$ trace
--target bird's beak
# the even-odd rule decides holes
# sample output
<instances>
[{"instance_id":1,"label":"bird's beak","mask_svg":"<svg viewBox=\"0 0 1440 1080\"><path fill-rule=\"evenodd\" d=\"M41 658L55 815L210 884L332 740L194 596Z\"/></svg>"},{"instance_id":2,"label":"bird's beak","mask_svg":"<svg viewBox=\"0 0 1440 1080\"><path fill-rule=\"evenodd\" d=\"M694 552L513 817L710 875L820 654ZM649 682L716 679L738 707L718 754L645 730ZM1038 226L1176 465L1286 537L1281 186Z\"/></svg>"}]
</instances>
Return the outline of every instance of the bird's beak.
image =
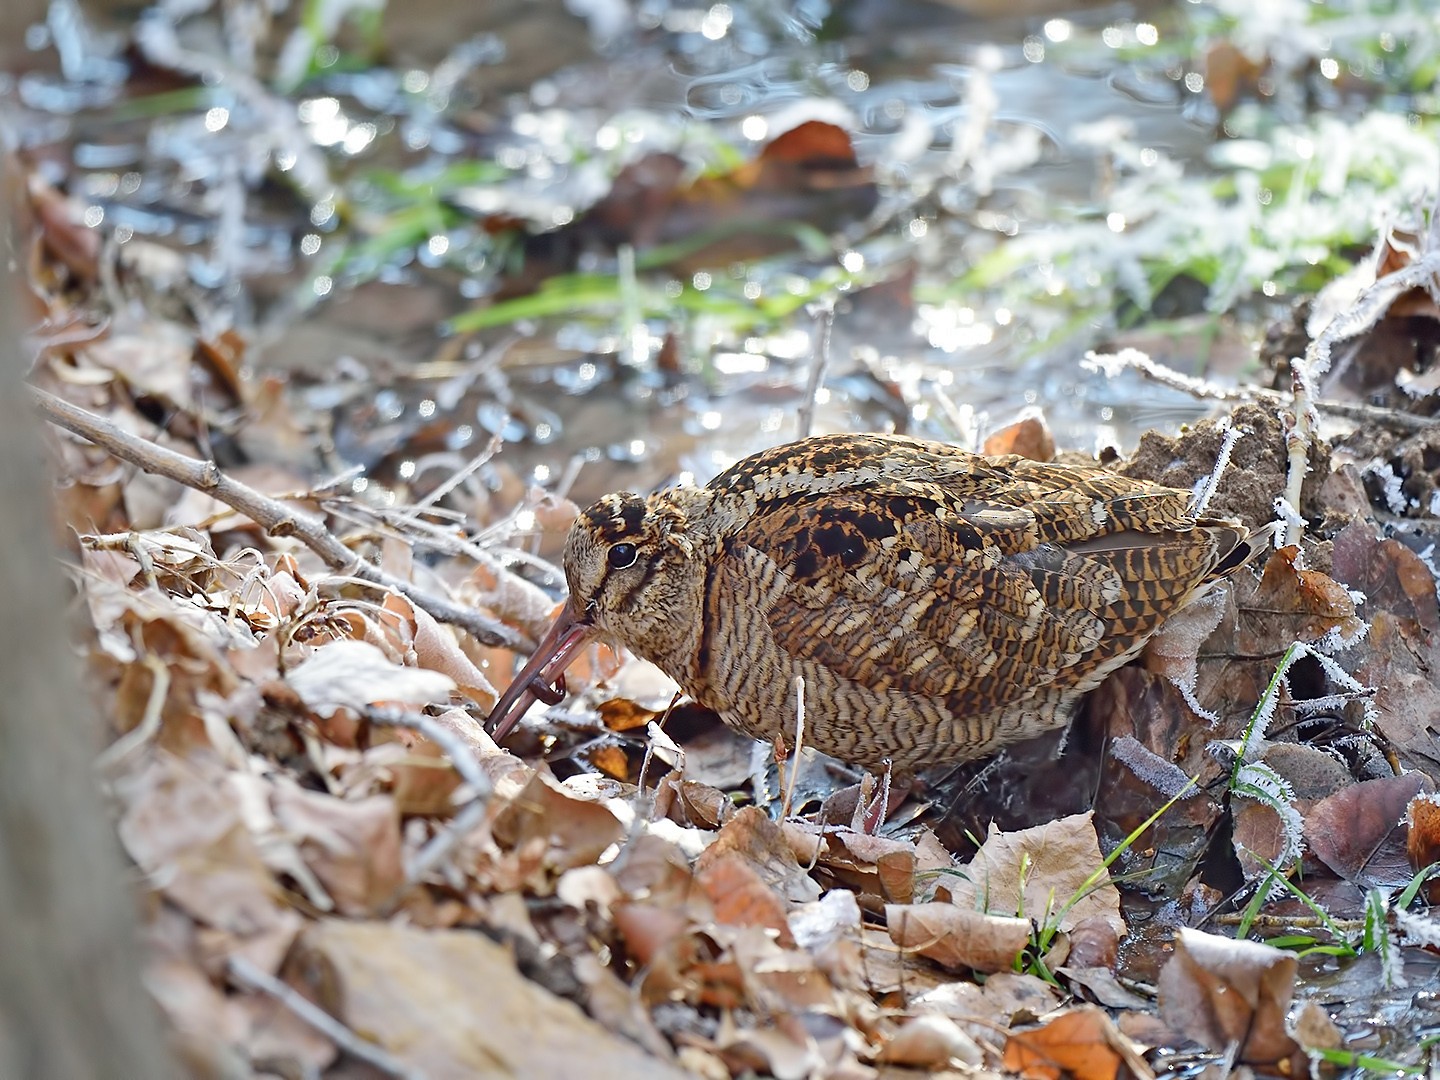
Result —
<instances>
[{"instance_id":1,"label":"bird's beak","mask_svg":"<svg viewBox=\"0 0 1440 1080\"><path fill-rule=\"evenodd\" d=\"M528 710L537 700L553 705L562 700L566 692L563 672L581 649L595 634L595 627L580 618L572 603L568 600L529 660L501 696L486 723L497 743L502 742Z\"/></svg>"}]
</instances>

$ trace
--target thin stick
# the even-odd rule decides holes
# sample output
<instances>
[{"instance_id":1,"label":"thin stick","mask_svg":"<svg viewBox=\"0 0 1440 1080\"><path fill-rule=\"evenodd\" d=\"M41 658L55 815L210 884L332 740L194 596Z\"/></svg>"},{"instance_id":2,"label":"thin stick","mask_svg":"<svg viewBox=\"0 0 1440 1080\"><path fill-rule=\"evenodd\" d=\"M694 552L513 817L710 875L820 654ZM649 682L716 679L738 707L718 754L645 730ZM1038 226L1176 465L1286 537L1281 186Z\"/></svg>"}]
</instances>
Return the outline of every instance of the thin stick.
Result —
<instances>
[{"instance_id":1,"label":"thin stick","mask_svg":"<svg viewBox=\"0 0 1440 1080\"><path fill-rule=\"evenodd\" d=\"M346 1052L376 1068L387 1075L409 1080L424 1080L424 1074L406 1065L377 1045L364 1039L288 985L267 973L243 956L237 954L228 958L227 967L231 978L244 988L263 992L271 996L300 1019L330 1039Z\"/></svg>"},{"instance_id":2,"label":"thin stick","mask_svg":"<svg viewBox=\"0 0 1440 1080\"><path fill-rule=\"evenodd\" d=\"M485 773L473 751L460 736L431 717L420 713L402 711L398 709L372 708L365 711L365 717L373 723L409 729L418 732L441 748L449 758L456 771L472 790L474 799L485 801L494 789L489 776Z\"/></svg>"},{"instance_id":3,"label":"thin stick","mask_svg":"<svg viewBox=\"0 0 1440 1080\"><path fill-rule=\"evenodd\" d=\"M312 514L262 494L224 475L215 463L186 456L125 432L106 420L42 390L30 388L43 414L50 420L148 473L159 475L208 494L252 519L274 537L294 536L334 570L404 595L440 621L464 628L483 644L516 648L522 643L519 634L497 621L393 576L359 557Z\"/></svg>"},{"instance_id":4,"label":"thin stick","mask_svg":"<svg viewBox=\"0 0 1440 1080\"><path fill-rule=\"evenodd\" d=\"M1319 418L1314 402L1311 378L1312 366L1296 360L1291 363L1293 395L1291 410L1293 424L1286 432L1285 438L1287 454L1287 478L1284 497L1289 506L1296 511L1294 515L1286 517L1284 541L1287 546L1299 545L1303 538L1306 522L1301 510L1303 482L1310 469L1309 460L1311 445Z\"/></svg>"},{"instance_id":5,"label":"thin stick","mask_svg":"<svg viewBox=\"0 0 1440 1080\"><path fill-rule=\"evenodd\" d=\"M500 436L493 436L484 450L472 458L468 463L458 470L417 503L417 509L432 506L485 464L498 452L502 444Z\"/></svg>"},{"instance_id":6,"label":"thin stick","mask_svg":"<svg viewBox=\"0 0 1440 1080\"><path fill-rule=\"evenodd\" d=\"M96 758L96 765L102 769L107 769L124 760L149 741L160 731L164 705L168 695L171 682L170 670L155 653L146 653L143 663L152 675L152 686L140 723L113 743Z\"/></svg>"},{"instance_id":7,"label":"thin stick","mask_svg":"<svg viewBox=\"0 0 1440 1080\"><path fill-rule=\"evenodd\" d=\"M467 835L481 824L487 812L487 800L477 799L468 803L450 820L445 829L437 833L421 850L410 863L407 869L407 881L381 909L387 913L392 912L407 890L443 862Z\"/></svg>"},{"instance_id":8,"label":"thin stick","mask_svg":"<svg viewBox=\"0 0 1440 1080\"><path fill-rule=\"evenodd\" d=\"M1129 368L1149 380L1187 394L1197 399L1227 402L1263 401L1289 408L1296 401L1293 393L1258 387L1224 387L1216 383L1186 375L1156 361L1138 350L1126 349L1114 354L1091 353L1081 364L1082 368L1111 376ZM1320 412L1355 421L1373 423L1399 432L1415 432L1434 427L1440 420L1359 402L1346 402L1327 399L1313 399L1310 404Z\"/></svg>"},{"instance_id":9,"label":"thin stick","mask_svg":"<svg viewBox=\"0 0 1440 1080\"><path fill-rule=\"evenodd\" d=\"M805 682L803 676L797 676L794 680L797 707L795 731L795 743L791 757L791 766L782 799L782 820L789 817L795 788L797 783L805 734Z\"/></svg>"},{"instance_id":10,"label":"thin stick","mask_svg":"<svg viewBox=\"0 0 1440 1080\"><path fill-rule=\"evenodd\" d=\"M484 820L493 785L471 748L454 732L425 715L393 709L373 708L365 711L366 718L375 723L415 730L438 745L447 755L456 771L473 792L472 796L408 863L405 869L405 881L381 906L382 913L388 915L396 909L411 887L447 858L463 839Z\"/></svg>"},{"instance_id":11,"label":"thin stick","mask_svg":"<svg viewBox=\"0 0 1440 1080\"><path fill-rule=\"evenodd\" d=\"M1221 448L1216 457L1216 463L1210 475L1206 478L1195 495L1190 510L1192 516L1199 516L1205 512L1216 493L1223 475L1228 466L1235 445L1248 429L1232 427L1228 416L1221 419L1220 426L1225 430Z\"/></svg>"},{"instance_id":12,"label":"thin stick","mask_svg":"<svg viewBox=\"0 0 1440 1080\"><path fill-rule=\"evenodd\" d=\"M830 360L831 335L834 319L834 304L826 301L818 314L809 376L804 399L798 418L798 438L807 438L812 432L818 395Z\"/></svg>"}]
</instances>

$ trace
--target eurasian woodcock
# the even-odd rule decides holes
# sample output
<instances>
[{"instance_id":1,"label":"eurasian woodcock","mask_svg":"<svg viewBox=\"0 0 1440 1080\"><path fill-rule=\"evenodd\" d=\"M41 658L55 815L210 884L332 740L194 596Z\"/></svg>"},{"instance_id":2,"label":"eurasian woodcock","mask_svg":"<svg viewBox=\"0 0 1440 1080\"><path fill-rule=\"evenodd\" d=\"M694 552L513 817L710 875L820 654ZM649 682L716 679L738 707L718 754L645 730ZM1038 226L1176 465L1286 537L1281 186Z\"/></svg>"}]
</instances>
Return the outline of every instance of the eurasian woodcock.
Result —
<instances>
[{"instance_id":1,"label":"eurasian woodcock","mask_svg":"<svg viewBox=\"0 0 1440 1080\"><path fill-rule=\"evenodd\" d=\"M1247 528L1233 521L1195 519L1189 492L1125 478L1095 467L1044 464L1015 456L989 457L902 436L843 434L808 438L746 457L702 488L677 487L651 495L612 494L587 508L572 526L563 552L570 597L553 626L492 712L494 735L502 740L534 700L560 701L565 667L588 640L606 637L659 666L698 702L753 738L795 740L797 675L805 679L805 744L856 765L874 767L888 759L901 772L978 757L1064 724L1079 697L1137 654L1166 618L1250 557Z\"/></svg>"}]
</instances>

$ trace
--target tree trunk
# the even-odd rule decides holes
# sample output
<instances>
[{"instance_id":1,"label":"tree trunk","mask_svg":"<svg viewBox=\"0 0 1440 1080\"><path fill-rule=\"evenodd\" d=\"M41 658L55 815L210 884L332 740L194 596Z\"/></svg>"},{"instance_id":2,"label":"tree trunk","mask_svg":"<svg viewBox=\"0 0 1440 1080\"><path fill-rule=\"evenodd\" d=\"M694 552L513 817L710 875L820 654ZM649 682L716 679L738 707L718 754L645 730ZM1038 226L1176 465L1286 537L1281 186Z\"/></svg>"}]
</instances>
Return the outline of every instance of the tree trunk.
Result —
<instances>
[{"instance_id":1,"label":"tree trunk","mask_svg":"<svg viewBox=\"0 0 1440 1080\"><path fill-rule=\"evenodd\" d=\"M0 167L0 490L0 1076L40 1080L159 1080L173 1075L153 1004L141 986L134 894L122 884L121 862L111 825L100 804L92 762L98 749L96 720L81 691L77 664L61 620L68 598L57 564L35 415L23 383L27 362L22 308L29 295L15 267L25 265L23 250L5 218L24 193L13 190L18 170ZM39 16L39 0L5 0L0 5L0 42L20 43L24 26ZM8 155L10 118L0 97L0 151Z\"/></svg>"}]
</instances>

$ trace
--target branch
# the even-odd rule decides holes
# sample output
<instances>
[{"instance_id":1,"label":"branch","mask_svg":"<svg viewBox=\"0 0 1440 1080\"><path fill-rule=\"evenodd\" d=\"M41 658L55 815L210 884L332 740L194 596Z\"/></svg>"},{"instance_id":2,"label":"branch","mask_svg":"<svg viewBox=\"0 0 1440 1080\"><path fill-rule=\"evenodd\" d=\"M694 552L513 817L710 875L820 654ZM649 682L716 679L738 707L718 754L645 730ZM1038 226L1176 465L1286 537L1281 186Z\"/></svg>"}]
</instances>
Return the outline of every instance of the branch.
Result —
<instances>
[{"instance_id":1,"label":"branch","mask_svg":"<svg viewBox=\"0 0 1440 1080\"><path fill-rule=\"evenodd\" d=\"M448 756L454 769L471 790L471 797L406 866L406 880L381 907L384 915L393 913L413 885L440 864L485 818L488 800L493 791L493 782L482 767L477 756L460 735L428 716L387 708L370 708L363 714L373 723L406 728L419 732L442 749Z\"/></svg>"},{"instance_id":2,"label":"branch","mask_svg":"<svg viewBox=\"0 0 1440 1080\"><path fill-rule=\"evenodd\" d=\"M1196 399L1226 402L1262 401L1286 408L1292 408L1296 399L1293 393L1252 386L1229 388L1184 374L1156 362L1139 350L1127 349L1113 355L1092 353L1080 363L1083 369L1111 376L1127 368L1154 382L1190 395ZM1350 402L1327 399L1315 399L1310 402L1318 411L1361 423L1379 424L1390 430L1405 433L1423 431L1440 423L1435 417L1424 416L1360 402Z\"/></svg>"},{"instance_id":3,"label":"branch","mask_svg":"<svg viewBox=\"0 0 1440 1080\"><path fill-rule=\"evenodd\" d=\"M483 644L515 648L522 643L517 632L477 611L431 593L386 572L361 558L325 527L319 517L265 495L225 475L214 462L192 458L126 432L96 414L73 405L49 393L32 387L31 391L44 417L146 472L159 475L208 494L250 518L274 537L294 536L335 571L402 594L438 620L464 628Z\"/></svg>"},{"instance_id":4,"label":"branch","mask_svg":"<svg viewBox=\"0 0 1440 1080\"><path fill-rule=\"evenodd\" d=\"M410 1068L379 1045L363 1038L287 984L268 974L243 956L233 954L227 961L228 972L232 980L243 988L266 993L352 1056L369 1064L387 1076L410 1080L421 1080L423 1074Z\"/></svg>"}]
</instances>

